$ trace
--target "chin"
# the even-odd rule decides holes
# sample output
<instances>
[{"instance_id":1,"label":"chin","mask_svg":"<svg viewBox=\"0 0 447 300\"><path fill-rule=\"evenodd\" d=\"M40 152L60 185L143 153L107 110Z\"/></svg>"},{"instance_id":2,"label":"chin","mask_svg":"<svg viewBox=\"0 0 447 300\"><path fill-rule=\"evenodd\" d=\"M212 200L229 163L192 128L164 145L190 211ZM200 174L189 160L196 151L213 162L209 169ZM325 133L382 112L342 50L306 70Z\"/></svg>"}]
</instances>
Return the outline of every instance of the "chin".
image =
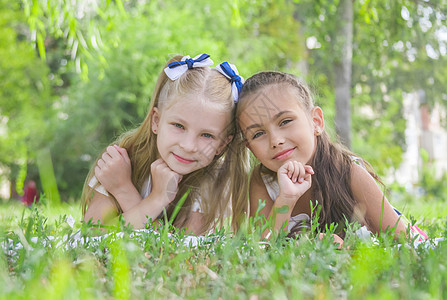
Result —
<instances>
[{"instance_id":1,"label":"chin","mask_svg":"<svg viewBox=\"0 0 447 300\"><path fill-rule=\"evenodd\" d=\"M194 170L195 169L184 167L182 167L177 164L173 163L169 163L167 164L171 170L181 175L186 175L193 172Z\"/></svg>"}]
</instances>

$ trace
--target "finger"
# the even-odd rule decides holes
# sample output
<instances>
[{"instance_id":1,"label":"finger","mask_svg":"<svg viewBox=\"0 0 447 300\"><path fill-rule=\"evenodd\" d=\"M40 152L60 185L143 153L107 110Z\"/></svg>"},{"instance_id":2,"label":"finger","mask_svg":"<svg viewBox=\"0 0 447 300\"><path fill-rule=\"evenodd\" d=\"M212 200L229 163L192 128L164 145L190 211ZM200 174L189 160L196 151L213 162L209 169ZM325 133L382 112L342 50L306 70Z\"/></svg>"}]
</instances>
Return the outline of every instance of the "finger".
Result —
<instances>
[{"instance_id":1,"label":"finger","mask_svg":"<svg viewBox=\"0 0 447 300\"><path fill-rule=\"evenodd\" d=\"M310 165L305 165L307 166L304 166L306 173L314 175L312 174L314 174L314 170L313 169Z\"/></svg>"},{"instance_id":2,"label":"finger","mask_svg":"<svg viewBox=\"0 0 447 300\"><path fill-rule=\"evenodd\" d=\"M336 234L332 234L334 244L338 245L337 248L339 250L343 248L343 244L344 242L342 238L341 238L337 235Z\"/></svg>"},{"instance_id":3,"label":"finger","mask_svg":"<svg viewBox=\"0 0 447 300\"><path fill-rule=\"evenodd\" d=\"M163 159L158 159L152 163L151 166L151 173L154 174L166 174L172 171L164 161Z\"/></svg>"},{"instance_id":4,"label":"finger","mask_svg":"<svg viewBox=\"0 0 447 300\"><path fill-rule=\"evenodd\" d=\"M103 159L99 159L97 163L97 167L101 168L100 169L104 168L104 167L106 164L104 160Z\"/></svg>"},{"instance_id":5,"label":"finger","mask_svg":"<svg viewBox=\"0 0 447 300\"><path fill-rule=\"evenodd\" d=\"M112 160L112 158L110 154L106 151L106 152L103 153L101 157L104 161L104 162L108 163L107 162Z\"/></svg>"},{"instance_id":6,"label":"finger","mask_svg":"<svg viewBox=\"0 0 447 300\"><path fill-rule=\"evenodd\" d=\"M298 178L300 174L300 163L296 161L293 161L293 171L294 171L291 178L292 182L296 183Z\"/></svg>"},{"instance_id":7,"label":"finger","mask_svg":"<svg viewBox=\"0 0 447 300\"><path fill-rule=\"evenodd\" d=\"M158 165L162 164L163 162L163 161L161 158L156 160L151 164L151 170L156 169Z\"/></svg>"},{"instance_id":8,"label":"finger","mask_svg":"<svg viewBox=\"0 0 447 300\"><path fill-rule=\"evenodd\" d=\"M303 168L301 163L297 161L292 161L291 163L293 172L290 177L290 178L292 181L292 182L296 183L298 180L302 175L301 175L304 169Z\"/></svg>"},{"instance_id":9,"label":"finger","mask_svg":"<svg viewBox=\"0 0 447 300\"><path fill-rule=\"evenodd\" d=\"M103 172L102 174L103 170L102 170L97 166L95 168L95 174L96 178L101 185L101 183Z\"/></svg>"},{"instance_id":10,"label":"finger","mask_svg":"<svg viewBox=\"0 0 447 300\"><path fill-rule=\"evenodd\" d=\"M289 162L284 163L278 170L277 172L278 176L280 174L288 174L288 170Z\"/></svg>"},{"instance_id":11,"label":"finger","mask_svg":"<svg viewBox=\"0 0 447 300\"><path fill-rule=\"evenodd\" d=\"M298 169L298 173L297 182L299 183L303 183L304 181L304 177L306 173L304 167L300 162L297 167Z\"/></svg>"},{"instance_id":12,"label":"finger","mask_svg":"<svg viewBox=\"0 0 447 300\"><path fill-rule=\"evenodd\" d=\"M167 167L167 165L163 158L160 158L156 160L160 162L158 163L161 165L166 165Z\"/></svg>"},{"instance_id":13,"label":"finger","mask_svg":"<svg viewBox=\"0 0 447 300\"><path fill-rule=\"evenodd\" d=\"M120 154L124 159L126 163L130 163L130 159L129 157L126 149L121 147L117 145L114 145L115 148Z\"/></svg>"},{"instance_id":14,"label":"finger","mask_svg":"<svg viewBox=\"0 0 447 300\"><path fill-rule=\"evenodd\" d=\"M101 177L101 169L97 166L95 166L94 172L96 177L98 180L99 182L99 178Z\"/></svg>"},{"instance_id":15,"label":"finger","mask_svg":"<svg viewBox=\"0 0 447 300\"><path fill-rule=\"evenodd\" d=\"M121 157L120 151L119 153L118 150L113 146L108 146L106 150L107 150L107 152L111 157L116 159Z\"/></svg>"},{"instance_id":16,"label":"finger","mask_svg":"<svg viewBox=\"0 0 447 300\"><path fill-rule=\"evenodd\" d=\"M287 174L290 179L292 179L294 172L294 163L291 161L290 160L287 164Z\"/></svg>"},{"instance_id":17,"label":"finger","mask_svg":"<svg viewBox=\"0 0 447 300\"><path fill-rule=\"evenodd\" d=\"M306 182L310 185L312 185L312 181L313 169L311 168L305 168L308 166L304 166L303 168L305 171L305 173L303 175L303 181L301 182Z\"/></svg>"}]
</instances>

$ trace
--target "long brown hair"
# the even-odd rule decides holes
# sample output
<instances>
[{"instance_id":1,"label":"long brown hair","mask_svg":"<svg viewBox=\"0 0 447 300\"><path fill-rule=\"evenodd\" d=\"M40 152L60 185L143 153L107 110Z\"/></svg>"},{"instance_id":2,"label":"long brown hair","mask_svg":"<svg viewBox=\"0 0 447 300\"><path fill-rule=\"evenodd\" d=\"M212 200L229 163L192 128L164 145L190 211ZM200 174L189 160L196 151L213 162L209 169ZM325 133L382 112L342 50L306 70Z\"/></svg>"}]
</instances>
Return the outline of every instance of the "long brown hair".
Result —
<instances>
[{"instance_id":1,"label":"long brown hair","mask_svg":"<svg viewBox=\"0 0 447 300\"><path fill-rule=\"evenodd\" d=\"M215 103L224 111L229 113L231 117L229 125L219 138L224 139L229 136L233 136L232 140L221 154L215 157L209 165L184 176L179 185L176 197L166 209L169 218L180 198L190 189L190 192L175 220L174 225L179 228L184 227L190 215L194 199L200 196L203 216L203 225L201 233L211 229L218 224L223 224L223 219L228 216L228 210L232 213L232 226L236 230L241 217L247 210L247 199L249 164L249 154L244 145L242 134L237 130L234 118L235 106L232 96L231 82L216 70L206 67L199 67L188 70L175 81L170 80L163 70L160 74L155 87L145 120L136 128L121 135L114 143L126 149L130 157L132 168L132 181L137 189L141 190L150 173L150 166L157 158L158 152L156 140L157 136L152 131L152 111L155 106L162 112L164 108L173 104L172 99L179 99L186 95L202 95L198 98ZM92 196L93 189L87 185L94 174L94 168L92 168L84 184L82 196L83 210L84 215ZM172 62L181 60L182 56L176 56L167 62L165 67ZM118 214L123 212L115 198L113 198Z\"/></svg>"},{"instance_id":2,"label":"long brown hair","mask_svg":"<svg viewBox=\"0 0 447 300\"><path fill-rule=\"evenodd\" d=\"M357 204L353 196L350 183L351 181L351 166L354 160L358 160L377 181L381 182L368 163L355 155L341 144L332 142L327 132L323 131L316 139L316 150L313 158L311 164L316 171L312 178L312 187L314 200L316 200L321 207L319 218L320 228L324 229L327 224L335 223L339 225L338 231L343 234L341 230L344 226L346 218L350 222L354 217L367 224L369 220L364 220L362 216L357 214L356 207ZM274 86L290 87L301 107L306 113L310 114L314 106L313 98L308 87L295 76L287 73L271 71L258 73L247 79L243 87L240 97L240 104L237 110L237 117L239 117L245 106L245 99L250 96L251 97L263 92L266 88ZM256 172L265 171L267 168L261 166L253 170ZM273 176L277 176L273 171L269 170ZM274 99L268 98L268 101L274 101Z\"/></svg>"}]
</instances>

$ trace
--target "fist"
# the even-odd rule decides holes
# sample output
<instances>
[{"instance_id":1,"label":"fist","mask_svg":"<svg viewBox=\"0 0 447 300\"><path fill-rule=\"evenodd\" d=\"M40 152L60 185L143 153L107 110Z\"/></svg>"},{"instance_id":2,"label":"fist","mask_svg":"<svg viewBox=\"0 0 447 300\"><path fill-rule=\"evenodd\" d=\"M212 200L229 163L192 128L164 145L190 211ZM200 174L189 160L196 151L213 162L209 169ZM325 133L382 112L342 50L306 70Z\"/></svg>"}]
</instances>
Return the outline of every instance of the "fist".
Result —
<instances>
[{"instance_id":1,"label":"fist","mask_svg":"<svg viewBox=\"0 0 447 300\"><path fill-rule=\"evenodd\" d=\"M179 174L170 169L163 159L159 158L151 164L151 173L153 185L152 190L155 194L168 204L174 200L178 190L178 185L182 179L182 175Z\"/></svg>"},{"instance_id":2,"label":"fist","mask_svg":"<svg viewBox=\"0 0 447 300\"><path fill-rule=\"evenodd\" d=\"M297 161L288 161L278 169L277 174L278 182L280 190L280 196L284 199L288 200L294 203L311 187L311 177L314 173L312 167L308 165L304 165Z\"/></svg>"},{"instance_id":3,"label":"fist","mask_svg":"<svg viewBox=\"0 0 447 300\"><path fill-rule=\"evenodd\" d=\"M95 175L100 183L104 186L105 189L115 196L119 193L126 189L128 184L131 184L131 163L128 155L126 149L120 147L116 145L108 146L106 150L98 161L95 170Z\"/></svg>"}]
</instances>

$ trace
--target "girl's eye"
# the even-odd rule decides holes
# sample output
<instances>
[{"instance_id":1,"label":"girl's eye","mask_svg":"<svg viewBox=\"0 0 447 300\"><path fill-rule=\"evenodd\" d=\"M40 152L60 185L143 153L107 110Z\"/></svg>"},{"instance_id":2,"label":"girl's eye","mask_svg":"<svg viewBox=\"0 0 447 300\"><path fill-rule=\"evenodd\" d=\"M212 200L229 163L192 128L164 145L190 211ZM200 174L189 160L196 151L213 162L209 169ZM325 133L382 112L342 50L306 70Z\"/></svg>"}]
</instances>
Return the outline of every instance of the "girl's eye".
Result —
<instances>
[{"instance_id":1,"label":"girl's eye","mask_svg":"<svg viewBox=\"0 0 447 300\"><path fill-rule=\"evenodd\" d=\"M202 136L206 138L209 138L214 139L214 136L211 134L207 133L203 133Z\"/></svg>"},{"instance_id":2,"label":"girl's eye","mask_svg":"<svg viewBox=\"0 0 447 300\"><path fill-rule=\"evenodd\" d=\"M253 135L252 139L255 139L259 137L264 133L262 132L257 132Z\"/></svg>"},{"instance_id":3,"label":"girl's eye","mask_svg":"<svg viewBox=\"0 0 447 300\"><path fill-rule=\"evenodd\" d=\"M180 129L184 129L184 126L178 123L173 123L174 126Z\"/></svg>"},{"instance_id":4,"label":"girl's eye","mask_svg":"<svg viewBox=\"0 0 447 300\"><path fill-rule=\"evenodd\" d=\"M284 119L286 120L281 121L280 126L281 126L285 125L291 122L293 120L288 119Z\"/></svg>"}]
</instances>

